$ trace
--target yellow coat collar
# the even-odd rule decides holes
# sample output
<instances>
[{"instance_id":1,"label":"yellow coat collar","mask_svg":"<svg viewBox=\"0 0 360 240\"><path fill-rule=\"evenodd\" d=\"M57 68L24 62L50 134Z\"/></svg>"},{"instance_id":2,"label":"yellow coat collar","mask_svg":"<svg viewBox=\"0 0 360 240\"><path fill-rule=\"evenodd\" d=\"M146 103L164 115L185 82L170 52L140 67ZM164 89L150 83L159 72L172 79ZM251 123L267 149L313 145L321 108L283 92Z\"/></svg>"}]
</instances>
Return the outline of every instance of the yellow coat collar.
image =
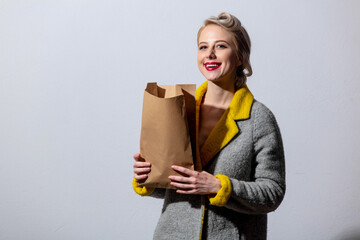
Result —
<instances>
[{"instance_id":1,"label":"yellow coat collar","mask_svg":"<svg viewBox=\"0 0 360 240\"><path fill-rule=\"evenodd\" d=\"M239 133L239 130L235 120L246 119L250 117L250 112L254 97L246 85L244 87L236 91L232 100L229 106L211 132L200 150L197 142L197 150L196 169L200 170L223 148ZM196 135L197 135L196 139L198 140L199 118L200 104L201 106L202 99L207 90L208 82L207 80L197 89L196 94L196 126L197 130Z\"/></svg>"}]
</instances>

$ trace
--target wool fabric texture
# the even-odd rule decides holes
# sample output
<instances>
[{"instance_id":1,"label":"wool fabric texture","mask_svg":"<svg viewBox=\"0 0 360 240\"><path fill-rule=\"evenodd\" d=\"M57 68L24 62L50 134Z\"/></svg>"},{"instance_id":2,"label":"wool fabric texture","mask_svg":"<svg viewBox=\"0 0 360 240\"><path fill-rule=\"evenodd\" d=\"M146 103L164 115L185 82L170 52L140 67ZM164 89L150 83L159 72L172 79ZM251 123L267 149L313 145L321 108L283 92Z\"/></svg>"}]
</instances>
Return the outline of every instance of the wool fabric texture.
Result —
<instances>
[{"instance_id":1,"label":"wool fabric texture","mask_svg":"<svg viewBox=\"0 0 360 240\"><path fill-rule=\"evenodd\" d=\"M164 198L163 207L153 238L166 240L177 239L226 239L265 240L267 233L267 213L275 210L282 201L285 193L285 163L283 146L280 131L275 118L271 111L264 105L256 100L246 86L236 92L231 103L205 142L201 149L197 149L200 154L200 159L197 159L197 168L219 176L223 187L214 198L202 195L192 195L178 194L174 189L148 189L141 192L135 181L133 185L135 191L142 195L147 195L158 198ZM197 112L207 88L207 81L197 89Z\"/></svg>"}]
</instances>

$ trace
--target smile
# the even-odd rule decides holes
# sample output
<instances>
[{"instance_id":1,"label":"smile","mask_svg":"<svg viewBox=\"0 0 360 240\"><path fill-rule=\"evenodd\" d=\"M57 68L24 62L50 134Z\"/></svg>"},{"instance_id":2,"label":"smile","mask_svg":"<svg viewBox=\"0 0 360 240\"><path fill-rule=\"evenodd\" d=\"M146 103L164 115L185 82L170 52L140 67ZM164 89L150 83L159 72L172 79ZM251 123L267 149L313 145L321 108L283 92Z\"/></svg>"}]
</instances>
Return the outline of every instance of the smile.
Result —
<instances>
[{"instance_id":1,"label":"smile","mask_svg":"<svg viewBox=\"0 0 360 240\"><path fill-rule=\"evenodd\" d=\"M206 70L211 71L215 70L221 66L221 63L219 62L206 62L204 65L206 69Z\"/></svg>"}]
</instances>

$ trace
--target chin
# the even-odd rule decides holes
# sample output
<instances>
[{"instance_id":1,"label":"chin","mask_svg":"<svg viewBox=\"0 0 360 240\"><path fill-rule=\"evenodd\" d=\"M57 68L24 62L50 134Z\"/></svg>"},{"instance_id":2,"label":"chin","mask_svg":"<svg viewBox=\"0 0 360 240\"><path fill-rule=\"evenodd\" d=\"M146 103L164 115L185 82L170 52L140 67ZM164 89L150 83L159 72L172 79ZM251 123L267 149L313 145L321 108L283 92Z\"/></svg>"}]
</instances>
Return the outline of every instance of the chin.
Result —
<instances>
[{"instance_id":1,"label":"chin","mask_svg":"<svg viewBox=\"0 0 360 240\"><path fill-rule=\"evenodd\" d=\"M208 74L206 75L208 80L214 81L221 80L222 79L222 75L216 74Z\"/></svg>"},{"instance_id":2,"label":"chin","mask_svg":"<svg viewBox=\"0 0 360 240\"><path fill-rule=\"evenodd\" d=\"M210 75L204 75L207 80L210 81L215 82L220 80L221 79L217 76L212 76L214 75L210 76L212 75L208 76Z\"/></svg>"}]
</instances>

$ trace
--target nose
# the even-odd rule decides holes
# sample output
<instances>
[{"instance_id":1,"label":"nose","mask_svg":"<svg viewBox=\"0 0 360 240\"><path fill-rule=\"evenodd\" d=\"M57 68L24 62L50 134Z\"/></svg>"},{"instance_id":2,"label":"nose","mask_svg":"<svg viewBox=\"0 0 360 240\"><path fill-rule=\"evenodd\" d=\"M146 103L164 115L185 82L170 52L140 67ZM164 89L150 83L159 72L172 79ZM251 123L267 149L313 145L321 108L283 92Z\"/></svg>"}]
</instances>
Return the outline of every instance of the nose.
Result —
<instances>
[{"instance_id":1,"label":"nose","mask_svg":"<svg viewBox=\"0 0 360 240\"><path fill-rule=\"evenodd\" d=\"M210 59L215 59L216 58L215 51L213 48L209 48L207 54L207 58Z\"/></svg>"}]
</instances>

